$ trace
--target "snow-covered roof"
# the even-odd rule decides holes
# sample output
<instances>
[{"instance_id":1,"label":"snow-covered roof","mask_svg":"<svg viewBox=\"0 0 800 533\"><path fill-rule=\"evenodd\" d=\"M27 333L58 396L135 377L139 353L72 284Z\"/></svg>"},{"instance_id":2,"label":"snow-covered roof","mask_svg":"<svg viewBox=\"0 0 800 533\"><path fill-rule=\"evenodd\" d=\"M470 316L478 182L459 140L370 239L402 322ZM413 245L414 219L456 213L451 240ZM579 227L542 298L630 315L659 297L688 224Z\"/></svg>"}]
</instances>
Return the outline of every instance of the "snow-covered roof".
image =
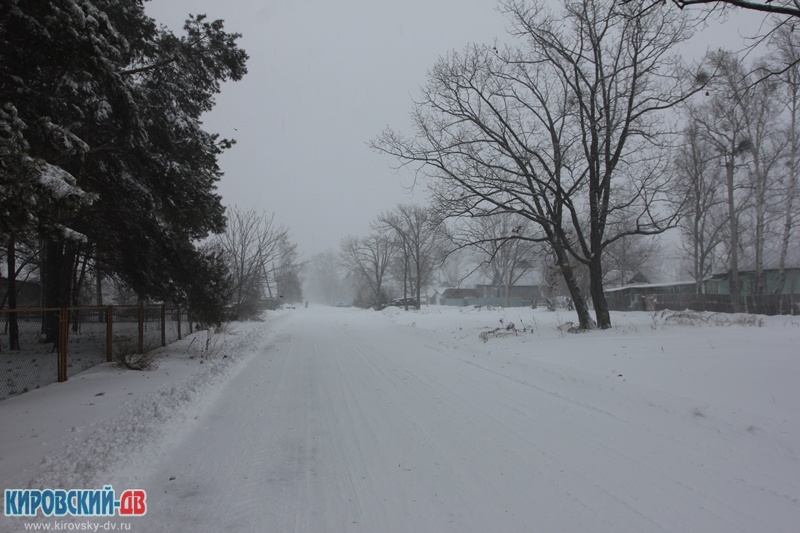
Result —
<instances>
[{"instance_id":1,"label":"snow-covered roof","mask_svg":"<svg viewBox=\"0 0 800 533\"><path fill-rule=\"evenodd\" d=\"M669 287L679 286L686 285L694 285L696 282L693 280L687 280L689 281L667 282L662 283L634 284L626 285L621 287L617 287L605 289L605 292L615 292L628 289L639 288L646 288Z\"/></svg>"}]
</instances>

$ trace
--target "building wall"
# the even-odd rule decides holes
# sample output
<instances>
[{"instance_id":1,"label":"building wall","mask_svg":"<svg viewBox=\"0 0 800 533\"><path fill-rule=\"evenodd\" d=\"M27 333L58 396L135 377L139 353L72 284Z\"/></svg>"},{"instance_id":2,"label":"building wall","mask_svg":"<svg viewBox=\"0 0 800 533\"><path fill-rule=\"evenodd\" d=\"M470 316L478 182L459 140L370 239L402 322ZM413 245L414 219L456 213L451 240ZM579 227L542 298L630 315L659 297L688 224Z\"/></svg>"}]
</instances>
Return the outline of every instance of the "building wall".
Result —
<instances>
[{"instance_id":1,"label":"building wall","mask_svg":"<svg viewBox=\"0 0 800 533\"><path fill-rule=\"evenodd\" d=\"M785 282L781 294L789 295L796 294L800 294L800 269L787 269ZM706 294L723 294L730 295L730 280L727 278L707 280L704 285ZM740 279L743 295L752 294L755 277L753 272L740 272ZM766 283L766 294L773 294L777 286L778 276L778 270L769 270L764 272Z\"/></svg>"},{"instance_id":2,"label":"building wall","mask_svg":"<svg viewBox=\"0 0 800 533\"><path fill-rule=\"evenodd\" d=\"M464 307L471 306L485 306L508 307L523 307L527 304L524 304L522 299L517 297L511 297L508 305L506 305L506 298L474 297L464 297L466 298L454 299L443 299L443 305Z\"/></svg>"}]
</instances>

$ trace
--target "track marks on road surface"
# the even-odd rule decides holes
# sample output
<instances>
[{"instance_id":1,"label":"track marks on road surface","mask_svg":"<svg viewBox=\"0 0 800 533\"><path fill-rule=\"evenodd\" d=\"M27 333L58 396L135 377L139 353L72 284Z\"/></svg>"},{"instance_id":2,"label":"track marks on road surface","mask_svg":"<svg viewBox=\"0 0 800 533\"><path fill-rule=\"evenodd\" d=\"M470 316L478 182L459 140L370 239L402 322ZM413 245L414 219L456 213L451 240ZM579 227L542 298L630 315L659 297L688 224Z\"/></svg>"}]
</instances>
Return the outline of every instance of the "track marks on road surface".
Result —
<instances>
[{"instance_id":1,"label":"track marks on road surface","mask_svg":"<svg viewBox=\"0 0 800 533\"><path fill-rule=\"evenodd\" d=\"M724 481L736 484L735 454L718 456L702 444L705 428L690 419L690 432L671 435L670 429L688 427L674 408L675 399L634 388L611 390L591 376L530 361L519 376L452 350L440 350L435 333L416 328L402 327L365 312L310 309L293 317L269 348L248 360L244 369L227 383L225 393L198 419L198 426L182 443L148 487L164 502L154 502L154 516L164 512L190 531L199 523L224 528L287 532L524 531L534 530L599 531L753 530L759 519L745 506L731 504L770 486L770 477L747 472L756 479L722 494L714 494ZM792 487L777 487L789 495Z\"/></svg>"}]
</instances>

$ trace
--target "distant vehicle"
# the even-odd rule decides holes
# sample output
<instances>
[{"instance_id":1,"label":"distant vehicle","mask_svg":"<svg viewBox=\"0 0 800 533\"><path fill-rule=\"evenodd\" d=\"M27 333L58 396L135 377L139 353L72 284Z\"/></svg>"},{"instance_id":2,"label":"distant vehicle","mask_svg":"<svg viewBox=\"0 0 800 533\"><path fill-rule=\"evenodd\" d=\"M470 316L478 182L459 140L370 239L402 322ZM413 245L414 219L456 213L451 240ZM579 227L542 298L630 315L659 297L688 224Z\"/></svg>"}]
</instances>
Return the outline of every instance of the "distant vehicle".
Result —
<instances>
[{"instance_id":1,"label":"distant vehicle","mask_svg":"<svg viewBox=\"0 0 800 533\"><path fill-rule=\"evenodd\" d=\"M384 307L394 306L399 307L405 307L406 305L409 307L418 308L418 304L415 298L400 298L392 300L387 304Z\"/></svg>"}]
</instances>

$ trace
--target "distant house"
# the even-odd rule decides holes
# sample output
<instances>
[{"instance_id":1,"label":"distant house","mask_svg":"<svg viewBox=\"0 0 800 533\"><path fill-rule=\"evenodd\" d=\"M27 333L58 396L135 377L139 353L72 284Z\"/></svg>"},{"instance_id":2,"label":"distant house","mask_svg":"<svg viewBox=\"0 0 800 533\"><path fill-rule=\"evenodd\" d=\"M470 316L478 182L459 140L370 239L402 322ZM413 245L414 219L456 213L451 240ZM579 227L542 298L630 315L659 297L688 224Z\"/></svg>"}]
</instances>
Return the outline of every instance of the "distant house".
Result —
<instances>
[{"instance_id":1,"label":"distant house","mask_svg":"<svg viewBox=\"0 0 800 533\"><path fill-rule=\"evenodd\" d=\"M622 271L616 269L612 269L604 273L604 287L622 287L636 285L645 285L651 283L650 279L641 272L639 271L635 272L632 276Z\"/></svg>"},{"instance_id":2,"label":"distant house","mask_svg":"<svg viewBox=\"0 0 800 533\"><path fill-rule=\"evenodd\" d=\"M465 306L472 305L469 301L474 301L481 297L476 289L449 288L444 290L441 299L442 305L455 306Z\"/></svg>"},{"instance_id":3,"label":"distant house","mask_svg":"<svg viewBox=\"0 0 800 533\"><path fill-rule=\"evenodd\" d=\"M539 300L544 299L538 286L530 285L514 285L509 288L509 298L508 307L532 306ZM506 295L504 285L493 285L481 284L476 286L476 289L482 298L497 300L503 302L494 305L505 305Z\"/></svg>"},{"instance_id":4,"label":"distant house","mask_svg":"<svg viewBox=\"0 0 800 533\"><path fill-rule=\"evenodd\" d=\"M646 276L640 272L637 272L634 276L629 279L627 283L628 285L637 284L650 284L650 280Z\"/></svg>"},{"instance_id":5,"label":"distant house","mask_svg":"<svg viewBox=\"0 0 800 533\"><path fill-rule=\"evenodd\" d=\"M702 281L703 293L698 295L695 282L682 282L651 284L630 283L625 286L605 290L606 300L611 310L659 310L666 309L679 310L690 309L696 311L723 312L728 313L733 312L733 303L730 296L730 273L725 271L717 273ZM749 313L773 315L790 313L795 314L800 313L800 240L796 240L788 251L784 270L785 280L780 295L774 295L778 287L780 257L776 250L765 251L762 273L766 294L755 295L756 279L755 264L744 260L739 270L742 298L741 309Z\"/></svg>"},{"instance_id":6,"label":"distant house","mask_svg":"<svg viewBox=\"0 0 800 533\"><path fill-rule=\"evenodd\" d=\"M427 305L442 305L442 294L439 289L435 289L433 295L426 295L426 301Z\"/></svg>"},{"instance_id":7,"label":"distant house","mask_svg":"<svg viewBox=\"0 0 800 533\"><path fill-rule=\"evenodd\" d=\"M784 271L785 279L781 294L788 295L800 295L800 239L796 239L788 250ZM774 294L777 288L780 271L779 267L780 261L779 251L773 249L765 252L763 263L762 273L765 284L765 294ZM721 294L730 295L730 272L717 272L704 282L704 292L708 294ZM756 269L753 261L748 261L739 266L739 275L742 295L750 295L755 293L756 279Z\"/></svg>"},{"instance_id":8,"label":"distant house","mask_svg":"<svg viewBox=\"0 0 800 533\"><path fill-rule=\"evenodd\" d=\"M704 282L705 293L710 294L719 294L730 295L730 272L715 274ZM781 294L788 295L800 295L800 268L785 268L785 280ZM753 270L739 271L739 276L741 287L741 294L746 295L755 293L756 279L756 272ZM762 273L765 283L765 294L774 294L778 284L779 270L775 269L764 269Z\"/></svg>"},{"instance_id":9,"label":"distant house","mask_svg":"<svg viewBox=\"0 0 800 533\"><path fill-rule=\"evenodd\" d=\"M445 286L441 286L434 289L434 293L427 296L427 305L444 305L444 292L451 287Z\"/></svg>"},{"instance_id":10,"label":"distant house","mask_svg":"<svg viewBox=\"0 0 800 533\"><path fill-rule=\"evenodd\" d=\"M505 295L505 288L501 285L479 284L473 289L451 288L443 290L440 300L441 305L456 306L494 306L517 307L534 305L542 296L537 286L517 285L511 287L508 300Z\"/></svg>"},{"instance_id":11,"label":"distant house","mask_svg":"<svg viewBox=\"0 0 800 533\"><path fill-rule=\"evenodd\" d=\"M622 311L629 310L646 310L646 298L652 298L658 295L689 294L694 293L696 289L696 285L694 281L685 281L683 282L657 283L653 284L646 283L640 284L633 284L621 287L608 289L604 291L609 309Z\"/></svg>"}]
</instances>

